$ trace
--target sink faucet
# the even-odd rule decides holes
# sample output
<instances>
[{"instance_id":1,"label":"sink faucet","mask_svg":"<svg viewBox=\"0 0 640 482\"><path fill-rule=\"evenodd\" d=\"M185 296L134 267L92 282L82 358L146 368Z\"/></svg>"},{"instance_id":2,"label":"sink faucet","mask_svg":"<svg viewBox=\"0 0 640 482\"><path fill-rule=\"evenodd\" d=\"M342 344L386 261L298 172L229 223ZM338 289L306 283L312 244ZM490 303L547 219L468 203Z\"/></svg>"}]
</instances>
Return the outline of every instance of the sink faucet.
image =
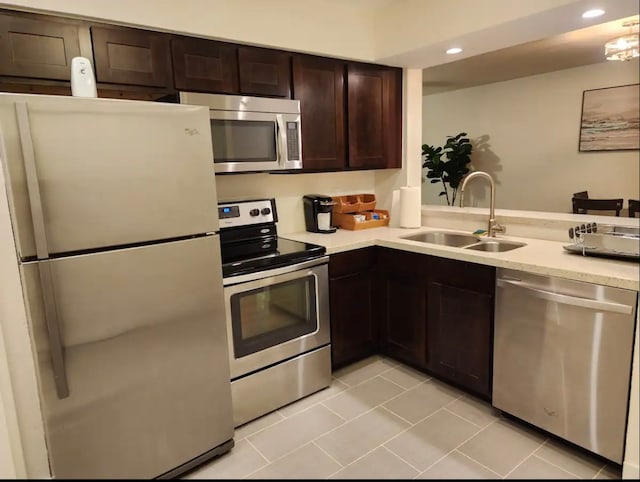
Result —
<instances>
[{"instance_id":1,"label":"sink faucet","mask_svg":"<svg viewBox=\"0 0 640 482\"><path fill-rule=\"evenodd\" d=\"M496 233L504 233L506 229L495 221L495 184L493 178L487 172L481 171L473 171L464 178L460 190L460 207L463 207L464 197L464 191L465 187L472 179L481 177L489 180L490 186L490 208L488 224L488 236L493 238Z\"/></svg>"}]
</instances>

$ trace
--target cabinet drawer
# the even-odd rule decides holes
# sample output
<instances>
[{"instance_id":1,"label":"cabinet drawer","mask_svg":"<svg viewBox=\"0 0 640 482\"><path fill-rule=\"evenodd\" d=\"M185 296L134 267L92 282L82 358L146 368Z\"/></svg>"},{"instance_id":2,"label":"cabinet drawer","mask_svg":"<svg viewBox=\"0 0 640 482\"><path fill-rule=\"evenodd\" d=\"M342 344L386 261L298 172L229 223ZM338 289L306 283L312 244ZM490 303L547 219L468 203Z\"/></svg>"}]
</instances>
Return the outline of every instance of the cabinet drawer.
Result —
<instances>
[{"instance_id":1,"label":"cabinet drawer","mask_svg":"<svg viewBox=\"0 0 640 482\"><path fill-rule=\"evenodd\" d=\"M371 269L374 265L376 260L376 248L372 247L330 255L329 272L330 278L336 278L353 274Z\"/></svg>"},{"instance_id":2,"label":"cabinet drawer","mask_svg":"<svg viewBox=\"0 0 640 482\"><path fill-rule=\"evenodd\" d=\"M495 290L495 268L490 266L438 257L432 256L430 261L429 270L429 277L431 281L437 282L462 289L477 291L482 293L493 294Z\"/></svg>"},{"instance_id":3,"label":"cabinet drawer","mask_svg":"<svg viewBox=\"0 0 640 482\"><path fill-rule=\"evenodd\" d=\"M382 273L395 273L403 275L414 275L418 276L422 279L426 279L431 256L388 248L378 248L377 263L377 269Z\"/></svg>"}]
</instances>

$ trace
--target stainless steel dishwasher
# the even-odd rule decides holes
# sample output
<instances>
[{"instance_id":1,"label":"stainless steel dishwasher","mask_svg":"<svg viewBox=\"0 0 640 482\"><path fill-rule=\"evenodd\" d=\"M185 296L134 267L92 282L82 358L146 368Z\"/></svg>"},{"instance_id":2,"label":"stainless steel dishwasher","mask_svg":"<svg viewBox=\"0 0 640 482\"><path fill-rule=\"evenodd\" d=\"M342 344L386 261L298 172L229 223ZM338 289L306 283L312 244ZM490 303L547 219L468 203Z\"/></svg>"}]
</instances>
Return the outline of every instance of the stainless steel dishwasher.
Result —
<instances>
[{"instance_id":1,"label":"stainless steel dishwasher","mask_svg":"<svg viewBox=\"0 0 640 482\"><path fill-rule=\"evenodd\" d=\"M638 292L634 291L499 268L497 272L495 307L493 387L493 405L503 411L617 463L622 463L625 438L637 298Z\"/></svg>"}]
</instances>

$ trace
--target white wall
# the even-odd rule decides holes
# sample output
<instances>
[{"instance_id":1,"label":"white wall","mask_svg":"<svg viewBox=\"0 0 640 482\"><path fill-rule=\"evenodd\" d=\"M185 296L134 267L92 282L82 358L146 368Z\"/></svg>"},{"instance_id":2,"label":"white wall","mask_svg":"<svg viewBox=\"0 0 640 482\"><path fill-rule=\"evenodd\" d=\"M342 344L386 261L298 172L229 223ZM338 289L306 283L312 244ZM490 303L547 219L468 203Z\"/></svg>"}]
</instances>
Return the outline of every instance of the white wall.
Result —
<instances>
[{"instance_id":1,"label":"white wall","mask_svg":"<svg viewBox=\"0 0 640 482\"><path fill-rule=\"evenodd\" d=\"M373 171L352 171L337 173L279 174L244 174L222 175L216 176L216 183L219 201L232 201L244 199L275 198L278 214L278 233L282 234L305 230L303 203L303 194L321 194L331 196L364 193L375 193L375 176Z\"/></svg>"},{"instance_id":2,"label":"white wall","mask_svg":"<svg viewBox=\"0 0 640 482\"><path fill-rule=\"evenodd\" d=\"M574 192L588 190L590 197L619 198L627 199L640 197L638 151L578 152L578 144L583 90L587 90L635 83L639 81L638 60L627 62L607 62L423 97L423 143L442 146L448 136L465 131L475 144L471 164L474 169L488 171L496 181L496 207L508 209L563 212L571 212L571 196ZM470 186L470 198L465 191L465 206L488 206L488 190L482 182ZM441 185L423 183L423 204L444 204L443 198L438 197Z\"/></svg>"}]
</instances>

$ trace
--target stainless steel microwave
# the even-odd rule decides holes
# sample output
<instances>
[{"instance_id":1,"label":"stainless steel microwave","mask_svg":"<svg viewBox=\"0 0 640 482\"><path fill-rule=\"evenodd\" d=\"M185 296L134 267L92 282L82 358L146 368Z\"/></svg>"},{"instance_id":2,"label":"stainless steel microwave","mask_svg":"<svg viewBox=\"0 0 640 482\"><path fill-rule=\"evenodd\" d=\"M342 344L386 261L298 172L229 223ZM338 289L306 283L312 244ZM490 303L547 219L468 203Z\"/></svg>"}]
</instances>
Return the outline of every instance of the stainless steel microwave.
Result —
<instances>
[{"instance_id":1,"label":"stainless steel microwave","mask_svg":"<svg viewBox=\"0 0 640 482\"><path fill-rule=\"evenodd\" d=\"M296 100L185 92L180 92L180 103L185 104L205 106L209 108L215 173L254 172L298 169L302 168L301 121L300 116L300 101Z\"/></svg>"}]
</instances>

